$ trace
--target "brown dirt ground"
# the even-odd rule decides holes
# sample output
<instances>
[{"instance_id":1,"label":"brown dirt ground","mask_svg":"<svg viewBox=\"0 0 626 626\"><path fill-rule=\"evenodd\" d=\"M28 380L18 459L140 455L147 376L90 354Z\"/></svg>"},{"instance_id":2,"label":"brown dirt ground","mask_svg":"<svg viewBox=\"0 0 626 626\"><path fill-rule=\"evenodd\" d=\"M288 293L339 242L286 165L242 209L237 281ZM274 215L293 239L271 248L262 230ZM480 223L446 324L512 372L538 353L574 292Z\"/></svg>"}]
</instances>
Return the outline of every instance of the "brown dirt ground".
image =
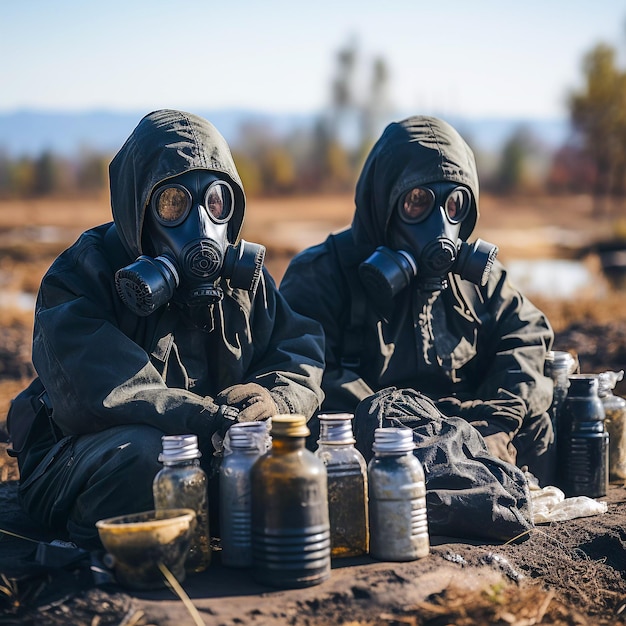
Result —
<instances>
[{"instance_id":1,"label":"brown dirt ground","mask_svg":"<svg viewBox=\"0 0 626 626\"><path fill-rule=\"evenodd\" d=\"M291 624L295 626L342 624L357 626L399 625L428 626L491 624L526 626L534 624L581 625L626 624L626 491L623 485L612 485L606 499L610 509L603 515L537 527L525 542L506 545L460 543L444 538L433 538L431 556L411 563L382 563L366 558L334 563L331 579L321 585L303 590L276 591L254 584L246 573L220 566L218 551L208 571L190 578L183 584L206 625ZM624 215L594 217L589 197L484 198L477 236L500 245L500 259L574 257L582 246L610 237L623 228ZM0 577L0 624L66 624L159 626L195 623L172 591L130 594L119 588L93 588L83 592L69 584L67 595L45 600L49 579L23 582ZM106 198L0 202L0 293L5 297L20 290L34 295L43 273L55 256L86 228L110 219ZM291 255L349 223L354 206L350 197L332 196L316 198L250 199L243 237L267 245L267 265L278 282ZM532 297L547 315L556 330L555 348L577 352L584 373L626 368L626 309L621 291L609 291L600 299L581 296L564 302ZM0 442L3 438L5 416L11 399L33 377L30 350L32 311L4 304L0 309ZM15 500L17 468L5 452L6 442L0 444L0 508ZM624 382L616 391L626 396Z\"/></svg>"}]
</instances>

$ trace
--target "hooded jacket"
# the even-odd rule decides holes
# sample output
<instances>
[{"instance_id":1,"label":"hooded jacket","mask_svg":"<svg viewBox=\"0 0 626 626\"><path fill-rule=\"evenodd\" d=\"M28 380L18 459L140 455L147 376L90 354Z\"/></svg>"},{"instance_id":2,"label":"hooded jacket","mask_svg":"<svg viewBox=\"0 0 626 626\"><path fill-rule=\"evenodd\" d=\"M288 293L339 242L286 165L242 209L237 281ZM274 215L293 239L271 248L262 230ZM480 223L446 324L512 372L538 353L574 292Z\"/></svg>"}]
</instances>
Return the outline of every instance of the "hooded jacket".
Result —
<instances>
[{"instance_id":1,"label":"hooded jacket","mask_svg":"<svg viewBox=\"0 0 626 626\"><path fill-rule=\"evenodd\" d=\"M468 240L479 216L479 185L473 152L452 126L434 117L417 116L389 125L374 146L365 163L356 188L354 217L350 228L297 255L289 265L279 289L295 310L322 323L326 340L326 368L322 385L326 396L322 410L354 412L358 402L387 387L408 388L420 391L436 402L445 414L462 416L484 435L501 432L513 438L527 421L543 415L551 403L552 385L543 373L544 359L553 342L553 332L543 314L509 282L505 268L496 261L485 287L478 286L452 273L448 275L449 288L431 293L418 290L413 283L394 297L383 317L377 313L381 303L368 299L362 288L357 268L379 245L388 245L388 225L401 194L418 185L447 180L468 186L473 196L471 211L462 224L460 238Z\"/></svg>"},{"instance_id":2,"label":"hooded jacket","mask_svg":"<svg viewBox=\"0 0 626 626\"><path fill-rule=\"evenodd\" d=\"M150 424L166 434L192 433L209 438L215 430L213 396L232 385L251 381L268 389L280 412L302 413L309 418L323 400L320 386L323 367L323 339L319 324L291 311L265 269L255 293L230 288L228 281L222 281L224 300L212 306L209 328L199 328L186 316L185 308L170 301L145 318L136 316L119 300L114 281L116 271L134 261L142 251L142 231L146 209L153 189L162 181L193 169L209 170L230 183L235 193L235 211L228 228L229 242L237 241L245 213L245 195L228 146L216 129L204 119L182 112L161 109L144 117L110 164L110 182L113 222L88 230L55 261L43 278L36 304L32 362L49 397L54 422L63 435L84 434L127 423Z\"/></svg>"}]
</instances>

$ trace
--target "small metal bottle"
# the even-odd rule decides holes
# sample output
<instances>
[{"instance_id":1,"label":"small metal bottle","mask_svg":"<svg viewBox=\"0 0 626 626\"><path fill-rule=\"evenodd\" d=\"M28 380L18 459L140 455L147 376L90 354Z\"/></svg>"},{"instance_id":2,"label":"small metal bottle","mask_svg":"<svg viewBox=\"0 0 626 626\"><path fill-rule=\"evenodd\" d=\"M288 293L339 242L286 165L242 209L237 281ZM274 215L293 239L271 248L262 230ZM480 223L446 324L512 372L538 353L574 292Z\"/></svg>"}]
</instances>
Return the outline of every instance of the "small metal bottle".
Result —
<instances>
[{"instance_id":1,"label":"small metal bottle","mask_svg":"<svg viewBox=\"0 0 626 626\"><path fill-rule=\"evenodd\" d=\"M564 351L549 351L546 356L544 367L544 374L553 380L553 398L551 406L548 412L552 423L555 440L556 442L558 438L559 420L559 415L561 407L566 397L569 386L569 376L578 372L578 361L571 353Z\"/></svg>"},{"instance_id":2,"label":"small metal bottle","mask_svg":"<svg viewBox=\"0 0 626 626\"><path fill-rule=\"evenodd\" d=\"M190 573L201 572L209 566L211 558L210 537L209 533L207 477L199 462L200 454L196 435L174 435L162 437L163 450L159 457L164 466L156 475L153 482L153 496L156 509L189 508L196 512L195 526L185 564L185 570Z\"/></svg>"},{"instance_id":3,"label":"small metal bottle","mask_svg":"<svg viewBox=\"0 0 626 626\"><path fill-rule=\"evenodd\" d=\"M310 433L303 415L278 415L271 419L272 446L269 451L258 459L251 468L251 511L253 578L259 583L276 587L293 588L306 587L318 584L329 578L331 569L330 550L330 533L328 509L326 468L321 460L305 447L305 440Z\"/></svg>"},{"instance_id":4,"label":"small metal bottle","mask_svg":"<svg viewBox=\"0 0 626 626\"><path fill-rule=\"evenodd\" d=\"M609 436L604 427L605 411L601 400L598 395L598 380L596 375L579 374L570 376L570 388L561 408L560 423L562 427L559 438L558 453L558 468L560 479L560 486L567 497L584 496L595 498L606 495L608 487L608 460Z\"/></svg>"},{"instance_id":5,"label":"small metal bottle","mask_svg":"<svg viewBox=\"0 0 626 626\"><path fill-rule=\"evenodd\" d=\"M370 535L370 555L377 559L387 561L408 561L417 559L428 555L430 547L427 523L426 494L424 473L420 463L413 453L414 447L412 430L408 428L376 428L373 446L374 457L368 463Z\"/></svg>"},{"instance_id":6,"label":"small metal bottle","mask_svg":"<svg viewBox=\"0 0 626 626\"><path fill-rule=\"evenodd\" d=\"M626 399L613 394L616 383L623 379L624 370L617 372L608 371L598 374L598 394L603 404L605 411L605 426L609 436L609 481L624 483L626 479Z\"/></svg>"},{"instance_id":7,"label":"small metal bottle","mask_svg":"<svg viewBox=\"0 0 626 626\"><path fill-rule=\"evenodd\" d=\"M231 567L250 567L252 563L251 532L250 520L251 516L251 497L250 470L255 461L268 450L270 441L266 421L261 421L237 423L230 427L224 439L224 453L219 473L221 550L220 556L223 565Z\"/></svg>"},{"instance_id":8,"label":"small metal bottle","mask_svg":"<svg viewBox=\"0 0 626 626\"><path fill-rule=\"evenodd\" d=\"M328 501L331 538L331 558L349 557L367 554L369 539L367 465L363 456L354 446L355 442L352 426L353 414L319 414L320 428L320 436L315 454L324 462L327 472Z\"/></svg>"}]
</instances>

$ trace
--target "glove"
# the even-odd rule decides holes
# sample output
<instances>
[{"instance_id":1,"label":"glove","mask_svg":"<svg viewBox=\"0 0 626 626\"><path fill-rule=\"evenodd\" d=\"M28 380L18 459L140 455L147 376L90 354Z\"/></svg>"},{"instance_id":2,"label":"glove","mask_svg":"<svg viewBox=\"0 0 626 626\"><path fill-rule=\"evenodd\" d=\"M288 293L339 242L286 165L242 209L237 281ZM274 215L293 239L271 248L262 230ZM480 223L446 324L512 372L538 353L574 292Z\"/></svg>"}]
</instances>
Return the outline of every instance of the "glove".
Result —
<instances>
[{"instance_id":1,"label":"glove","mask_svg":"<svg viewBox=\"0 0 626 626\"><path fill-rule=\"evenodd\" d=\"M227 405L239 411L237 421L243 422L250 421L258 421L267 419L275 415L279 412L277 406L268 390L260 385L253 383L233 385L219 393L215 399L216 403L222 406Z\"/></svg>"},{"instance_id":2,"label":"glove","mask_svg":"<svg viewBox=\"0 0 626 626\"><path fill-rule=\"evenodd\" d=\"M516 465L517 450L512 443L508 434L504 432L495 432L483 437L489 451L492 455L512 465Z\"/></svg>"}]
</instances>

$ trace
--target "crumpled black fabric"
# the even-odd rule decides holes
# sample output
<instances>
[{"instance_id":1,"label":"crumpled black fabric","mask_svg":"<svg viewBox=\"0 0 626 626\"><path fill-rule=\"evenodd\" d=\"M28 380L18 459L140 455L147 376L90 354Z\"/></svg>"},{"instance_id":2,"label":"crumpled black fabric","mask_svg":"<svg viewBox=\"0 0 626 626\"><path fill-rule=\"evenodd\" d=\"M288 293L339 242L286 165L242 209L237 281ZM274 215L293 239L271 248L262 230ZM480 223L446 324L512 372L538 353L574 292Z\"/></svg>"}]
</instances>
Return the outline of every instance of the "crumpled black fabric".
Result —
<instances>
[{"instance_id":1,"label":"crumpled black fabric","mask_svg":"<svg viewBox=\"0 0 626 626\"><path fill-rule=\"evenodd\" d=\"M423 466L426 482L426 496L429 534L461 538L503 541L526 539L530 534L526 532L534 527L528 482L520 469L491 455L480 433L462 418L444 416L427 397L414 390L388 387L360 402L355 412L354 429L357 447L369 462L373 455L372 450L375 429L381 427L407 427L412 429L416 447L414 453Z\"/></svg>"}]
</instances>

